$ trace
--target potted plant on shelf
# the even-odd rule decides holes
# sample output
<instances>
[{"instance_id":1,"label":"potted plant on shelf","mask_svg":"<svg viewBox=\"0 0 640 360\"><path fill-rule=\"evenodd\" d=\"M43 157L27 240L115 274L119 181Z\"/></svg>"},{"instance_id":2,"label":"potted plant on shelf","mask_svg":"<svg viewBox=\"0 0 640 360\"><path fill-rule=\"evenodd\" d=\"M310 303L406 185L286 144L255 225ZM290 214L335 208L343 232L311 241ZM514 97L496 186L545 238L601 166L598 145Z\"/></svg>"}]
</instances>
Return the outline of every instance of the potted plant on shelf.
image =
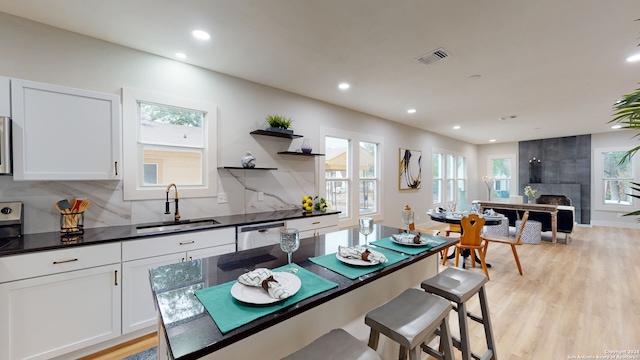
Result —
<instances>
[{"instance_id":1,"label":"potted plant on shelf","mask_svg":"<svg viewBox=\"0 0 640 360\"><path fill-rule=\"evenodd\" d=\"M280 115L269 115L266 117L266 121L269 127L265 130L269 131L280 132L282 133L293 134L293 130L289 129L291 125L293 120L284 116Z\"/></svg>"}]
</instances>

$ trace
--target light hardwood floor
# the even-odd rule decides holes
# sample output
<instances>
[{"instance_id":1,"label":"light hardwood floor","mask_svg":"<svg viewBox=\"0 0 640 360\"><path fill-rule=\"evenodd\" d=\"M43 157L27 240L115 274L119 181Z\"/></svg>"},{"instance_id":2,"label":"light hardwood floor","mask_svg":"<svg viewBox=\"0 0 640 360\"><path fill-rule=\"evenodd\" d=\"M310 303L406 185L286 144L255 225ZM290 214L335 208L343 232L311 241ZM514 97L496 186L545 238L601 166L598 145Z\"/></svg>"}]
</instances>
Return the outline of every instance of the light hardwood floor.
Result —
<instances>
[{"instance_id":1,"label":"light hardwood floor","mask_svg":"<svg viewBox=\"0 0 640 360\"><path fill-rule=\"evenodd\" d=\"M491 243L485 260L493 266L489 270L491 280L486 285L493 328L496 340L498 358L511 360L538 359L568 359L572 356L606 356L608 351L623 350L640 350L640 261L640 230L600 227L577 227L569 244L544 242L539 245L522 245L517 247L524 275L520 277L509 246ZM482 326L471 321L472 348L481 354L486 348ZM474 298L470 305L473 312L480 314L478 301ZM457 316L451 316L450 323L457 333ZM478 266L474 271L483 273ZM542 239L551 239L545 234ZM635 359L640 359L640 354L636 354ZM461 359L458 352L456 359Z\"/></svg>"},{"instance_id":2,"label":"light hardwood floor","mask_svg":"<svg viewBox=\"0 0 640 360\"><path fill-rule=\"evenodd\" d=\"M640 350L640 230L600 227L576 227L569 245L544 241L539 245L522 245L517 247L524 275L519 275L509 245L490 244L487 255L487 262L493 264L489 271L491 279L486 285L493 329L495 334L498 358L503 360L568 359L572 356L606 356L608 351L625 350ZM476 353L483 353L486 348L482 326L470 320L472 348ZM118 359L155 345L155 339L147 339L128 353L107 352L87 359ZM476 297L469 302L469 309L479 315L479 306ZM457 333L457 318L453 312L450 317L451 328ZM482 273L480 266L470 270ZM460 353L456 350L456 359L461 359ZM543 239L551 238L545 232ZM640 353L635 359L640 360Z\"/></svg>"}]
</instances>

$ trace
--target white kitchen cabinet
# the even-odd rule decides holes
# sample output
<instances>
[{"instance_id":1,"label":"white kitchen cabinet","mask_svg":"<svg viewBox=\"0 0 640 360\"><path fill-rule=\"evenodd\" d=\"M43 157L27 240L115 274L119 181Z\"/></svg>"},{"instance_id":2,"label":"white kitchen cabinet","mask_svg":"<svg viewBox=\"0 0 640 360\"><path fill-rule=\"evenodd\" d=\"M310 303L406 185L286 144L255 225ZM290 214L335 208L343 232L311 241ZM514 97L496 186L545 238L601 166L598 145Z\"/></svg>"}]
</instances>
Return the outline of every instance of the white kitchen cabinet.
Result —
<instances>
[{"instance_id":1,"label":"white kitchen cabinet","mask_svg":"<svg viewBox=\"0 0 640 360\"><path fill-rule=\"evenodd\" d=\"M11 110L10 89L10 79L5 77L0 77L0 117L11 117Z\"/></svg>"},{"instance_id":2,"label":"white kitchen cabinet","mask_svg":"<svg viewBox=\"0 0 640 360\"><path fill-rule=\"evenodd\" d=\"M157 317L149 279L149 269L164 265L192 260L234 252L236 247L235 240L235 228L226 228L206 231L193 232L122 242L123 257L122 330L123 334L149 327L150 332L156 330Z\"/></svg>"},{"instance_id":3,"label":"white kitchen cabinet","mask_svg":"<svg viewBox=\"0 0 640 360\"><path fill-rule=\"evenodd\" d=\"M14 180L110 180L121 179L121 121L120 98L115 95L18 79L11 79L11 104L13 124L13 168Z\"/></svg>"},{"instance_id":4,"label":"white kitchen cabinet","mask_svg":"<svg viewBox=\"0 0 640 360\"><path fill-rule=\"evenodd\" d=\"M120 336L121 332L121 286L120 243L109 244L21 255L0 258L0 267L6 270L9 265L24 264L11 273L11 277L20 279L0 283L0 301L3 305L0 309L0 354L0 359L48 359Z\"/></svg>"},{"instance_id":5,"label":"white kitchen cabinet","mask_svg":"<svg viewBox=\"0 0 640 360\"><path fill-rule=\"evenodd\" d=\"M338 231L339 215L337 214L329 214L331 215L313 216L297 219L287 220L287 227L298 229L300 234L300 238L310 237L319 235L323 235L330 232Z\"/></svg>"}]
</instances>

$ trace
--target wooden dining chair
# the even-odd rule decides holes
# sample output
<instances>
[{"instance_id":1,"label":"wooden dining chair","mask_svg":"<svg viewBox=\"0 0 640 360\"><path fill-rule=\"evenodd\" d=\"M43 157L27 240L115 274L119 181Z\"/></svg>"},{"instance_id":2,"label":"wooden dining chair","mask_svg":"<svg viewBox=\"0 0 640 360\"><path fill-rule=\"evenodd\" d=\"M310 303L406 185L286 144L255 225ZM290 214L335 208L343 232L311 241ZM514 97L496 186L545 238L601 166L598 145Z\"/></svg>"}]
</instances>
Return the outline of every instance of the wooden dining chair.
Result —
<instances>
[{"instance_id":1,"label":"wooden dining chair","mask_svg":"<svg viewBox=\"0 0 640 360\"><path fill-rule=\"evenodd\" d=\"M476 249L478 252L481 266L488 280L489 276L485 260L485 251L486 247L480 234L485 223L485 219L476 214L470 214L461 218L461 230L462 230L459 243L455 244L455 266L458 267L459 256L461 251L465 249L469 250L472 264L471 266L475 268ZM448 249L446 247L444 255L444 260L446 260Z\"/></svg>"},{"instance_id":2,"label":"wooden dining chair","mask_svg":"<svg viewBox=\"0 0 640 360\"><path fill-rule=\"evenodd\" d=\"M483 238L485 241L485 247L484 251L486 255L488 246L491 242L510 245L519 271L520 275L524 275L523 274L516 248L516 245L522 245L522 235L527 221L529 216L529 212L527 210L522 216L520 228L517 231L516 237L502 236L498 235L484 234Z\"/></svg>"}]
</instances>

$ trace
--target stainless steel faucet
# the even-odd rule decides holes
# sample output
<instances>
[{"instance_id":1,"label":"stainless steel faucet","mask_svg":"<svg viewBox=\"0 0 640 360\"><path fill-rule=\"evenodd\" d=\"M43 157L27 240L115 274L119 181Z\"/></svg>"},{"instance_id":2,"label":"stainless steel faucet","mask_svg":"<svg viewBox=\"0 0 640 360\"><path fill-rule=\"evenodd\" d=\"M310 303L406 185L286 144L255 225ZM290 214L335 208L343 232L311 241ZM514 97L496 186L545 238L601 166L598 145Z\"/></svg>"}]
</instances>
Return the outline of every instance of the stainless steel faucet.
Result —
<instances>
[{"instance_id":1,"label":"stainless steel faucet","mask_svg":"<svg viewBox=\"0 0 640 360\"><path fill-rule=\"evenodd\" d=\"M170 184L169 184L166 190L165 214L170 214L169 192L170 192L171 187L175 187L174 188L175 213L174 220L175 222L179 222L180 218L179 209L179 203L178 192L176 184L172 183Z\"/></svg>"}]
</instances>

